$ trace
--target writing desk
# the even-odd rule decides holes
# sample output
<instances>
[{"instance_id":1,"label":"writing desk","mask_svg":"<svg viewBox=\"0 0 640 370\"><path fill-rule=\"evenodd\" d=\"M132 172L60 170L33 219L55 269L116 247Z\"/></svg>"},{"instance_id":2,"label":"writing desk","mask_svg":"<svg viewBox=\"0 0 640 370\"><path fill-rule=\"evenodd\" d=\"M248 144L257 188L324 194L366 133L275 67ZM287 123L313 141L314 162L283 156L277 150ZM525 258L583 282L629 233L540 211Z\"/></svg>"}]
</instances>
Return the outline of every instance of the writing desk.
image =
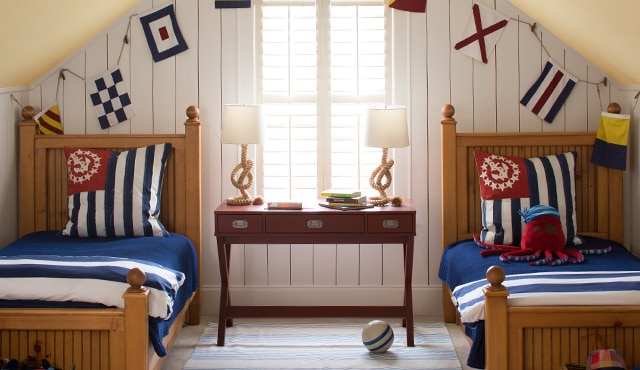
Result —
<instances>
[{"instance_id":1,"label":"writing desk","mask_svg":"<svg viewBox=\"0 0 640 370\"><path fill-rule=\"evenodd\" d=\"M416 211L410 201L404 199L402 207L387 206L345 211L325 208L319 206L297 210L267 210L265 205L233 206L222 203L214 212L217 244L221 281L219 320L217 346L224 346L226 326L231 326L234 318L244 318L267 317L272 318L315 317L365 317L378 318L397 317L402 319L407 332L407 346L414 346L413 312L412 305L412 276ZM229 288L230 264L230 252L232 244L270 244L268 243L285 244L403 244L404 272L404 292L402 304L393 306L236 306L232 304Z\"/></svg>"}]
</instances>

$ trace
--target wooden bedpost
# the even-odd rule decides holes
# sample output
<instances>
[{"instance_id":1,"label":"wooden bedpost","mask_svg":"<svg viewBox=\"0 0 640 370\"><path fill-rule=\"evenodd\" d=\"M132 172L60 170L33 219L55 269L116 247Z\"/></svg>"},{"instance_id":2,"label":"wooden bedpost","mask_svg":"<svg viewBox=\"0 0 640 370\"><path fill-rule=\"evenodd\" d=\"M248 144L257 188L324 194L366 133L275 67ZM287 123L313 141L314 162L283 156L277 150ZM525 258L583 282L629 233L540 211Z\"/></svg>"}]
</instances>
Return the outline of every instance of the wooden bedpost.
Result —
<instances>
[{"instance_id":1,"label":"wooden bedpost","mask_svg":"<svg viewBox=\"0 0 640 370\"><path fill-rule=\"evenodd\" d=\"M125 303L125 329L124 348L126 363L126 370L143 369L148 369L148 359L146 355L141 356L140 353L147 353L149 346L149 335L148 320L140 320L140 318L145 318L149 316L148 289L142 286L146 280L146 276L144 272L137 268L132 268L127 275L127 282L131 285L123 295ZM119 347L113 345L112 350Z\"/></svg>"},{"instance_id":2,"label":"wooden bedpost","mask_svg":"<svg viewBox=\"0 0 640 370\"><path fill-rule=\"evenodd\" d=\"M21 237L31 232L35 231L35 216L33 212L29 211L34 209L35 189L32 179L34 178L33 173L35 170L35 144L34 139L36 135L36 123L34 119L36 112L34 108L30 106L25 106L22 110L23 119L19 124L19 156L20 160L19 165L19 236Z\"/></svg>"},{"instance_id":3,"label":"wooden bedpost","mask_svg":"<svg viewBox=\"0 0 640 370\"><path fill-rule=\"evenodd\" d=\"M608 218L602 221L609 226L609 239L613 240L624 245L624 229L622 220L624 219L623 208L624 210L623 199L623 193L619 191L623 186L623 171L601 166L597 166L598 171L607 171L608 174L602 174L602 179L610 179L609 187L607 190L609 194L607 205L599 205L609 211L598 213ZM613 102L608 105L607 110L608 113L621 114L621 106L617 103ZM599 180L601 175L598 175Z\"/></svg>"},{"instance_id":4,"label":"wooden bedpost","mask_svg":"<svg viewBox=\"0 0 640 370\"><path fill-rule=\"evenodd\" d=\"M507 296L510 294L503 284L505 277L505 273L503 269L494 265L487 270L486 277L490 284L484 288L485 300L485 321L492 324L485 326L485 337L492 339L485 341L485 357L487 361L484 368L494 370L507 370L509 347L507 313Z\"/></svg>"},{"instance_id":5,"label":"wooden bedpost","mask_svg":"<svg viewBox=\"0 0 640 370\"><path fill-rule=\"evenodd\" d=\"M201 123L199 119L199 109L195 106L188 106L186 113L188 118L185 123L186 153L191 165L187 167L186 178L186 184L187 188L186 197L186 216L185 233L191 240L195 247L198 258L198 263L199 281L202 282L201 249L202 232L201 217L201 163L193 163L194 160L201 161ZM201 305L201 301L200 290L194 297L189 307L189 313L187 319L189 324L197 325L200 321Z\"/></svg>"},{"instance_id":6,"label":"wooden bedpost","mask_svg":"<svg viewBox=\"0 0 640 370\"><path fill-rule=\"evenodd\" d=\"M456 167L455 169L456 157L455 143L456 137L456 126L457 122L453 117L456 109L450 104L446 104L442 109L443 118L441 121L441 166L442 186L455 186L456 182ZM455 191L442 192L442 247L443 249L453 242L457 241L457 205L455 195ZM457 314L456 309L451 301L450 293L446 284L442 283L443 314L445 322L457 322Z\"/></svg>"}]
</instances>

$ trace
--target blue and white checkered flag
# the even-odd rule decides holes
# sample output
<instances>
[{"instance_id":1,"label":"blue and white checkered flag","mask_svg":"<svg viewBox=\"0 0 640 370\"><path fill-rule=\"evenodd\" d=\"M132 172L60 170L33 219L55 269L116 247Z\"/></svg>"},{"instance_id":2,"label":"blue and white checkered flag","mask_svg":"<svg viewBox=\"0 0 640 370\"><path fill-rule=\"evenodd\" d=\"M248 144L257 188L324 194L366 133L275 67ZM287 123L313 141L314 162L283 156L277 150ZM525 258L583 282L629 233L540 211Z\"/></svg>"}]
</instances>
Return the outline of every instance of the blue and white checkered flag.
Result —
<instances>
[{"instance_id":1,"label":"blue and white checkered flag","mask_svg":"<svg viewBox=\"0 0 640 370\"><path fill-rule=\"evenodd\" d=\"M131 104L131 100L124 83L120 69L117 66L88 81L87 85L89 96L96 111L101 128L105 129L127 120L134 116L134 112Z\"/></svg>"}]
</instances>

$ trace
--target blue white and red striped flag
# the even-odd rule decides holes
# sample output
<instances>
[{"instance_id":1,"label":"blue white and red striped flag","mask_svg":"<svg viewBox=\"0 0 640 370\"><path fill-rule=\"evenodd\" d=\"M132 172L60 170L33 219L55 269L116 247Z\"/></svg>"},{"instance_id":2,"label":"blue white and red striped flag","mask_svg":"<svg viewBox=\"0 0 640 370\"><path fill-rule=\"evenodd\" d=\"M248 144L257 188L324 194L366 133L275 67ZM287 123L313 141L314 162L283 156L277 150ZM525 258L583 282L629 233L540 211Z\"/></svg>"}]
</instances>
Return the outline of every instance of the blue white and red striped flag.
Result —
<instances>
[{"instance_id":1,"label":"blue white and red striped flag","mask_svg":"<svg viewBox=\"0 0 640 370\"><path fill-rule=\"evenodd\" d=\"M550 59L547 62L541 75L521 100L521 104L525 106L545 121L551 123L564 104L577 82L577 79L558 66L558 65Z\"/></svg>"}]
</instances>

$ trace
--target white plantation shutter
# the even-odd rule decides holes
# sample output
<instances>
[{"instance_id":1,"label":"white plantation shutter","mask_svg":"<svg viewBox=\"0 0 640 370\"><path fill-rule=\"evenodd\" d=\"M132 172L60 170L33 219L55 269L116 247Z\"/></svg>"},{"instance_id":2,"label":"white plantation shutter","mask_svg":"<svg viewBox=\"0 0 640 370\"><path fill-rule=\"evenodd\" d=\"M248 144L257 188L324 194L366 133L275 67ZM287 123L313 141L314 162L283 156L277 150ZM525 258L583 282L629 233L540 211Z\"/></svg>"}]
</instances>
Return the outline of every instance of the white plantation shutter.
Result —
<instances>
[{"instance_id":1,"label":"white plantation shutter","mask_svg":"<svg viewBox=\"0 0 640 370\"><path fill-rule=\"evenodd\" d=\"M383 0L331 0L306 1L256 0L258 31L256 40L257 50L258 102L264 105L267 127L267 141L262 147L262 166L258 166L258 171L262 170L263 188L257 190L268 200L298 199L303 200L316 199L324 188L370 190L369 177L381 159L381 149L364 147L361 142L364 114L368 106L390 103L390 32L385 30L385 16L388 11Z\"/></svg>"}]
</instances>

